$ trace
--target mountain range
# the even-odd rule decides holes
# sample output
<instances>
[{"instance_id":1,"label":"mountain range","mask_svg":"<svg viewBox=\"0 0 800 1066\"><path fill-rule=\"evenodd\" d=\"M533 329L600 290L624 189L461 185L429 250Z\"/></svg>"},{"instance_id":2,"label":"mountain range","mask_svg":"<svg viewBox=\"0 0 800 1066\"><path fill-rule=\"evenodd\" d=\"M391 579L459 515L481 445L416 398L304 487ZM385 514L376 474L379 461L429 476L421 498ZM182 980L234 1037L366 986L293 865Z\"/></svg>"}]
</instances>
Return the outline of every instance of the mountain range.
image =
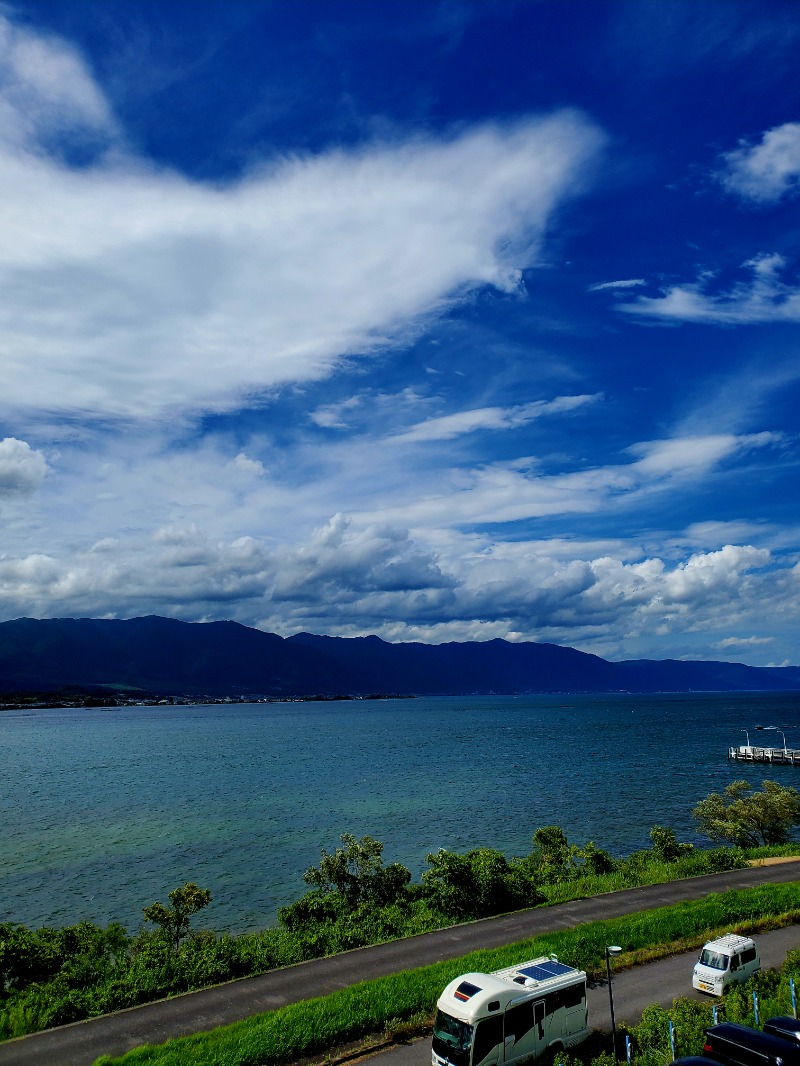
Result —
<instances>
[{"instance_id":1,"label":"mountain range","mask_svg":"<svg viewBox=\"0 0 800 1066\"><path fill-rule=\"evenodd\" d=\"M193 623L153 616L120 620L98 619L18 619L0 623L0 691L110 690L122 694L295 697L382 694L409 695L558 692L800 691L800 666L764 668L719 661L640 660L614 662L567 647L546 643L505 641L390 644L375 636L344 638L302 633L286 638L229 621Z\"/></svg>"}]
</instances>

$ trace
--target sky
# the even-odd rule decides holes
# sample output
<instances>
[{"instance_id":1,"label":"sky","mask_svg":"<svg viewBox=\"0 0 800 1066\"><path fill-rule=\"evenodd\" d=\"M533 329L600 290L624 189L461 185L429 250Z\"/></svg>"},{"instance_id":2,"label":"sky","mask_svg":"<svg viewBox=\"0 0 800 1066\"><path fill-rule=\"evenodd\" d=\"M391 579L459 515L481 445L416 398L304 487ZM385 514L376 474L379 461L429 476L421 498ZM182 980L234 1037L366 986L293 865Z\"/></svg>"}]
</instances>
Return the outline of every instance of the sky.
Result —
<instances>
[{"instance_id":1,"label":"sky","mask_svg":"<svg viewBox=\"0 0 800 1066\"><path fill-rule=\"evenodd\" d=\"M156 614L192 621L228 619L286 636L299 631L433 643L494 639L550 641L611 658L725 659L760 666L798 664L800 616L800 5L787 0L172 0L0 0L0 617L127 617Z\"/></svg>"}]
</instances>

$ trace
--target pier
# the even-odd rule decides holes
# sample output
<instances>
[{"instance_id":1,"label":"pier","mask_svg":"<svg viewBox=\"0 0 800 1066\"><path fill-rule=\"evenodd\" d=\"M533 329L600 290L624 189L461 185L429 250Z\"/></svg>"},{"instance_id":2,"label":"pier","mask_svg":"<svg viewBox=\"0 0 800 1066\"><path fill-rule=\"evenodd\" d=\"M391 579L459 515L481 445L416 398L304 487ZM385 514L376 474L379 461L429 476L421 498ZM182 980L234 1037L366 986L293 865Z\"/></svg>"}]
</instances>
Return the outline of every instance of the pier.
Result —
<instances>
[{"instance_id":1,"label":"pier","mask_svg":"<svg viewBox=\"0 0 800 1066\"><path fill-rule=\"evenodd\" d=\"M756 762L763 763L800 765L800 750L796 749L762 747L747 745L729 746L728 758L739 761Z\"/></svg>"}]
</instances>

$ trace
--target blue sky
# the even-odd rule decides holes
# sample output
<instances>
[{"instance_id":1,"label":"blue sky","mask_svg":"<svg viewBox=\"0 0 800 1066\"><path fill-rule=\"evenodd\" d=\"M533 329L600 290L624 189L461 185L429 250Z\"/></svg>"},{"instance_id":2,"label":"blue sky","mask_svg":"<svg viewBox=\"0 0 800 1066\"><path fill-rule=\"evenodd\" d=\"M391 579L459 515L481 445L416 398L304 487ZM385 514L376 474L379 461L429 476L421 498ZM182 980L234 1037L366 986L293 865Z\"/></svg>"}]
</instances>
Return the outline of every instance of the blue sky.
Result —
<instances>
[{"instance_id":1,"label":"blue sky","mask_svg":"<svg viewBox=\"0 0 800 1066\"><path fill-rule=\"evenodd\" d=\"M717 658L768 666L796 662L800 603L798 437L800 402L800 6L781 0L567 0L178 2L46 1L0 5L0 617L168 615L192 621L229 618L285 635L305 631L434 642L504 638L554 641L613 658Z\"/></svg>"}]
</instances>

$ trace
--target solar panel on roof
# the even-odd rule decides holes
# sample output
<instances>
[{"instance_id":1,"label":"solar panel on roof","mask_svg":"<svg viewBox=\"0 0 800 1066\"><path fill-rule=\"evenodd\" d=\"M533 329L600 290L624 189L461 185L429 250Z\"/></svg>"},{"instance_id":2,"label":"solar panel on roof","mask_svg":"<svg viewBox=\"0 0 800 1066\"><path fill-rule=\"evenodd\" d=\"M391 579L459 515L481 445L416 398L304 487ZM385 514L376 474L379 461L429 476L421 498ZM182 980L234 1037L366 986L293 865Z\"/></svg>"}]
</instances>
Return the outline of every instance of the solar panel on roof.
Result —
<instances>
[{"instance_id":1,"label":"solar panel on roof","mask_svg":"<svg viewBox=\"0 0 800 1066\"><path fill-rule=\"evenodd\" d=\"M542 981L571 972L573 968L557 961L549 961L520 969L518 973L538 981Z\"/></svg>"}]
</instances>

